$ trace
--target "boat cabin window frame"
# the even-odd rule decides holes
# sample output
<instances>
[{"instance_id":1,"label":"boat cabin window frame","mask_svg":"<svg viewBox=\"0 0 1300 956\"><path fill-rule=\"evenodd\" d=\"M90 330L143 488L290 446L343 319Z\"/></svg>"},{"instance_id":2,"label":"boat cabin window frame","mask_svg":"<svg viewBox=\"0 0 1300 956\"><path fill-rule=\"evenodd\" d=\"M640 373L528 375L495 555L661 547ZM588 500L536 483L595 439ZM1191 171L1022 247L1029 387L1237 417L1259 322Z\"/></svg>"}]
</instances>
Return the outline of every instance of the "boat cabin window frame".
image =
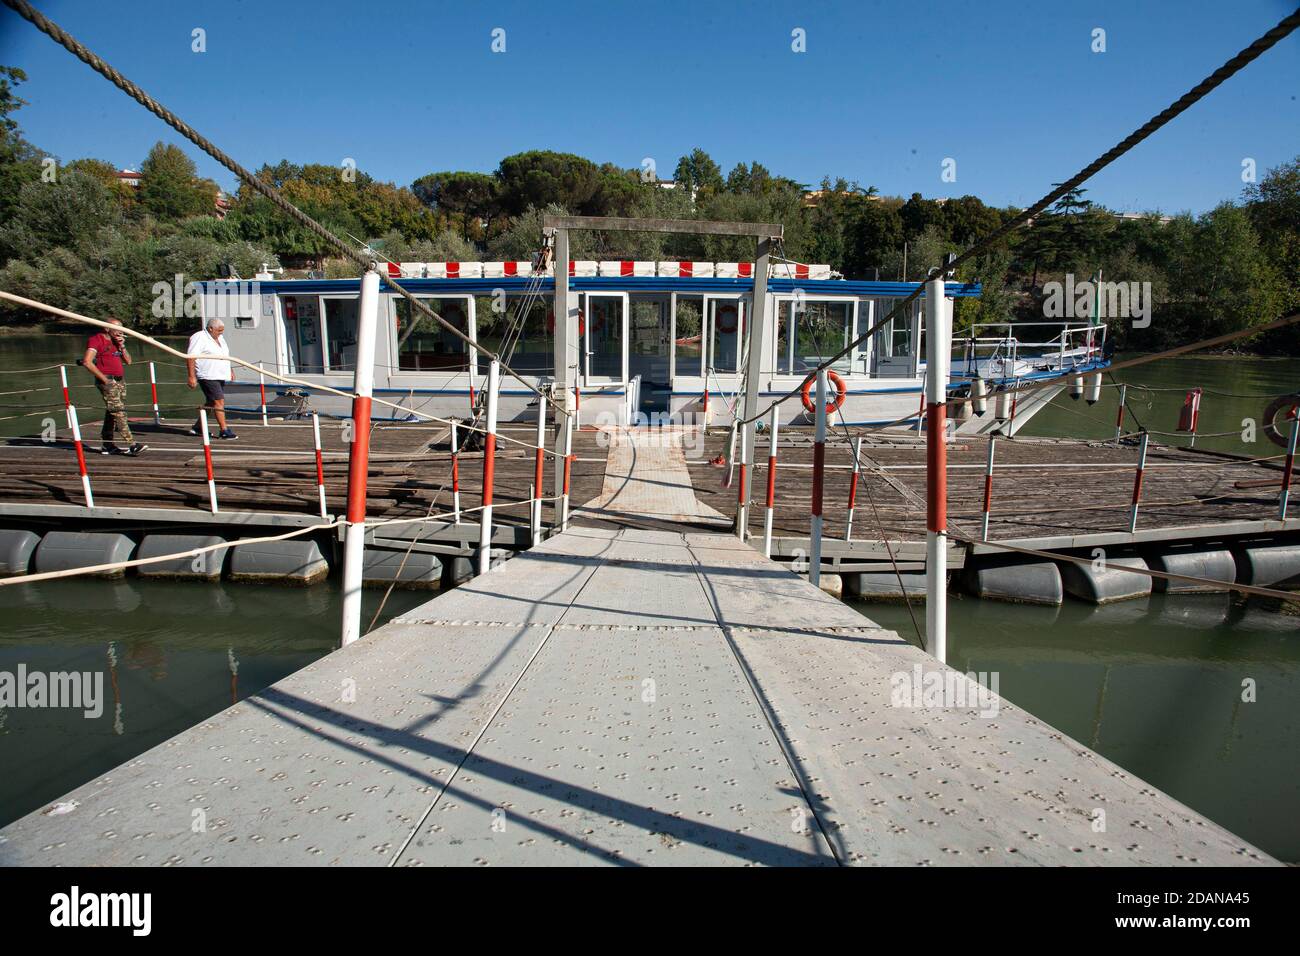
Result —
<instances>
[{"instance_id":1,"label":"boat cabin window frame","mask_svg":"<svg viewBox=\"0 0 1300 956\"><path fill-rule=\"evenodd\" d=\"M464 367L446 368L409 369L401 367L400 331L397 327L398 301L405 298L397 294L387 294L381 297L389 303L389 321L385 322L389 339L389 353L392 365L388 370L390 378L403 380L418 376L443 375L458 377L467 375L473 380L478 362L478 348L467 347ZM465 332L473 342L477 342L476 304L474 294L466 292L432 292L428 293L413 293L417 300L458 300L465 304L466 326Z\"/></svg>"},{"instance_id":2,"label":"boat cabin window frame","mask_svg":"<svg viewBox=\"0 0 1300 956\"><path fill-rule=\"evenodd\" d=\"M790 304L801 299L805 304L820 303L847 304L849 308L849 331L846 336L848 341L854 341L863 329L870 328L873 300L850 294L812 294L802 293L771 293L773 318L769 341L771 360L769 368L771 375L803 379L809 370L797 371L790 367L782 368L782 355L779 348L783 305L787 306L786 310L786 322L794 322L797 315ZM869 341L865 346L856 346L849 356L847 369L834 368L838 375L859 378L870 378L870 348L873 342ZM834 343L822 343L824 347L831 349L830 355L840 351L847 342L838 340ZM867 307L868 319L864 325L861 316L864 303ZM799 341L796 334L793 341Z\"/></svg>"}]
</instances>

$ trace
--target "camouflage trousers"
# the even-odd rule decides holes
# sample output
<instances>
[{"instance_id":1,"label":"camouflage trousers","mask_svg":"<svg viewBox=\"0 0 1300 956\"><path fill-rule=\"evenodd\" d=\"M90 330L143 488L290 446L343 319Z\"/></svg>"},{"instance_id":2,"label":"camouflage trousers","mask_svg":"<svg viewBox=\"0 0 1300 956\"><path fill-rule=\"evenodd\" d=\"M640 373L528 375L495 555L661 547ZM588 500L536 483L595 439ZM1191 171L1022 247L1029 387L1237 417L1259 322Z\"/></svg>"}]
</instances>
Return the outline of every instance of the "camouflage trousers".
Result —
<instances>
[{"instance_id":1,"label":"camouflage trousers","mask_svg":"<svg viewBox=\"0 0 1300 956\"><path fill-rule=\"evenodd\" d=\"M103 398L106 410L101 433L102 441L107 442L113 437L129 446L134 442L128 421L125 407L126 389L125 382L110 379L106 382L97 382L97 386Z\"/></svg>"}]
</instances>

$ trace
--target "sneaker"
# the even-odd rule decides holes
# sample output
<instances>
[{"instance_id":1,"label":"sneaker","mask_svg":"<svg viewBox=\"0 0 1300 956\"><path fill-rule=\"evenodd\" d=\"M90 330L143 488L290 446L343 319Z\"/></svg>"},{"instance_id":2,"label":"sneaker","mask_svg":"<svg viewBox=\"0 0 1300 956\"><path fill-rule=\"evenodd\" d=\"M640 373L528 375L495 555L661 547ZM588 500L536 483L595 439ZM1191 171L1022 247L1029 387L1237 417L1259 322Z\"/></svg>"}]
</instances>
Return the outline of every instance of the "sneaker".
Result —
<instances>
[{"instance_id":1,"label":"sneaker","mask_svg":"<svg viewBox=\"0 0 1300 956\"><path fill-rule=\"evenodd\" d=\"M136 442L129 447L128 449L121 453L127 456L134 457L139 455L146 450L147 450L148 446L142 443Z\"/></svg>"},{"instance_id":2,"label":"sneaker","mask_svg":"<svg viewBox=\"0 0 1300 956\"><path fill-rule=\"evenodd\" d=\"M103 444L100 448L99 453L102 455L111 455L118 451L115 445Z\"/></svg>"},{"instance_id":3,"label":"sneaker","mask_svg":"<svg viewBox=\"0 0 1300 956\"><path fill-rule=\"evenodd\" d=\"M238 436L229 428L218 433L217 438L227 440L236 440Z\"/></svg>"}]
</instances>

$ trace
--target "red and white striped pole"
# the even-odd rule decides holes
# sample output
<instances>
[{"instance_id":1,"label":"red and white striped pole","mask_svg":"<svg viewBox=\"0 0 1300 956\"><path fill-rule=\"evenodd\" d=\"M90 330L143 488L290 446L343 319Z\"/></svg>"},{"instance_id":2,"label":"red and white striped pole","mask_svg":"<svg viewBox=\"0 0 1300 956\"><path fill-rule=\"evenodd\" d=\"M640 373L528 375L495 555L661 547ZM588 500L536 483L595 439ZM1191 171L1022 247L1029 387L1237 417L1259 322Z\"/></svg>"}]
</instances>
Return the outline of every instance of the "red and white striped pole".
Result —
<instances>
[{"instance_id":1,"label":"red and white striped pole","mask_svg":"<svg viewBox=\"0 0 1300 956\"><path fill-rule=\"evenodd\" d=\"M1297 448L1297 439L1300 434L1300 407L1293 407L1291 412L1292 426L1289 438L1282 481L1279 503L1279 521L1286 521L1289 499L1289 493Z\"/></svg>"},{"instance_id":2,"label":"red and white striped pole","mask_svg":"<svg viewBox=\"0 0 1300 956\"><path fill-rule=\"evenodd\" d=\"M1121 384L1119 388L1119 402L1116 419L1115 430L1115 441L1118 442L1121 436L1123 427L1126 410L1126 402L1127 384Z\"/></svg>"},{"instance_id":3,"label":"red and white striped pole","mask_svg":"<svg viewBox=\"0 0 1300 956\"><path fill-rule=\"evenodd\" d=\"M945 294L944 280L940 276L926 282L926 312L927 368L926 390L927 466L927 495L926 630L928 650L941 663L946 662L947 533L946 432L947 425L946 388L950 360L951 322L951 305Z\"/></svg>"},{"instance_id":4,"label":"red and white striped pole","mask_svg":"<svg viewBox=\"0 0 1300 956\"><path fill-rule=\"evenodd\" d=\"M534 499L531 536L533 546L539 545L541 538L542 500L543 492L546 418L547 396L543 394L538 397L538 410L536 434L535 467L534 483L535 495Z\"/></svg>"},{"instance_id":5,"label":"red and white striped pole","mask_svg":"<svg viewBox=\"0 0 1300 956\"><path fill-rule=\"evenodd\" d=\"M854 454L854 460L851 474L845 534L845 541L851 540L851 535L854 515L856 495L859 483L860 476L862 437L857 437L854 442L853 448Z\"/></svg>"},{"instance_id":6,"label":"red and white striped pole","mask_svg":"<svg viewBox=\"0 0 1300 956\"><path fill-rule=\"evenodd\" d=\"M63 396L65 404L65 411L71 407L68 382L65 366L61 365L59 367Z\"/></svg>"},{"instance_id":7,"label":"red and white striped pole","mask_svg":"<svg viewBox=\"0 0 1300 956\"><path fill-rule=\"evenodd\" d=\"M75 407L69 403L66 408L68 424L73 438L80 476L87 507L94 508L94 503L90 480L88 474L79 423Z\"/></svg>"},{"instance_id":8,"label":"red and white striped pole","mask_svg":"<svg viewBox=\"0 0 1300 956\"><path fill-rule=\"evenodd\" d=\"M820 573L823 526L823 496L826 434L827 428L827 410L826 406L828 387L826 372L823 368L817 372L815 395L815 434L810 532L809 582L820 587Z\"/></svg>"},{"instance_id":9,"label":"red and white striped pole","mask_svg":"<svg viewBox=\"0 0 1300 956\"><path fill-rule=\"evenodd\" d=\"M927 369L922 372L922 385L920 395L920 400L917 419L916 431L919 433L922 429L925 418L926 408L927 386L929 379L929 369L927 364Z\"/></svg>"},{"instance_id":10,"label":"red and white striped pole","mask_svg":"<svg viewBox=\"0 0 1300 956\"><path fill-rule=\"evenodd\" d=\"M206 409L201 408L199 412L207 483L208 485L211 513L216 514L219 510L214 478L214 474Z\"/></svg>"},{"instance_id":11,"label":"red and white striped pole","mask_svg":"<svg viewBox=\"0 0 1300 956\"><path fill-rule=\"evenodd\" d=\"M772 408L769 432L770 436L769 453L767 470L766 511L764 525L764 556L770 559L771 553L774 512L775 482L777 462L778 435L780 416L779 405Z\"/></svg>"},{"instance_id":12,"label":"red and white striped pole","mask_svg":"<svg viewBox=\"0 0 1300 956\"><path fill-rule=\"evenodd\" d=\"M265 380L263 371L259 361L259 383L260 405L262 423L264 427L268 427L268 422L265 387Z\"/></svg>"},{"instance_id":13,"label":"red and white striped pole","mask_svg":"<svg viewBox=\"0 0 1300 956\"><path fill-rule=\"evenodd\" d=\"M320 515L323 519L327 517L327 503L324 483L322 450L320 434L319 417L317 413L312 412L314 448L317 485L319 501Z\"/></svg>"},{"instance_id":14,"label":"red and white striped pole","mask_svg":"<svg viewBox=\"0 0 1300 956\"><path fill-rule=\"evenodd\" d=\"M1202 396L1202 389L1198 387L1190 392L1191 401L1190 432L1191 432L1189 448L1194 448L1199 419L1199 412Z\"/></svg>"},{"instance_id":15,"label":"red and white striped pole","mask_svg":"<svg viewBox=\"0 0 1300 956\"><path fill-rule=\"evenodd\" d=\"M484 438L484 457L482 487L482 503L480 527L478 563L478 574L486 574L490 568L493 498L499 383L499 363L493 359L489 366L486 403L486 432Z\"/></svg>"},{"instance_id":16,"label":"red and white striped pole","mask_svg":"<svg viewBox=\"0 0 1300 956\"><path fill-rule=\"evenodd\" d=\"M574 406L575 426L580 429L581 388L575 384L574 393L575 402Z\"/></svg>"},{"instance_id":17,"label":"red and white striped pole","mask_svg":"<svg viewBox=\"0 0 1300 956\"><path fill-rule=\"evenodd\" d=\"M703 394L703 413L705 426L706 430L709 425L709 391L707 377L706 379Z\"/></svg>"},{"instance_id":18,"label":"red and white striped pole","mask_svg":"<svg viewBox=\"0 0 1300 956\"><path fill-rule=\"evenodd\" d=\"M747 449L746 433L750 430L742 426L738 429L740 446L738 461L739 467L738 476L737 507L735 523L736 532L740 540L744 541L747 535L748 515L747 508L748 490L748 466L749 456Z\"/></svg>"},{"instance_id":19,"label":"red and white striped pole","mask_svg":"<svg viewBox=\"0 0 1300 956\"><path fill-rule=\"evenodd\" d=\"M460 505L459 476L459 447L457 422L453 419L450 424L451 472L453 515L453 524L461 524Z\"/></svg>"},{"instance_id":20,"label":"red and white striped pole","mask_svg":"<svg viewBox=\"0 0 1300 956\"><path fill-rule=\"evenodd\" d=\"M1144 428L1140 436L1139 455L1132 495L1131 514L1129 530L1130 535L1136 531L1143 480L1147 457L1149 436Z\"/></svg>"},{"instance_id":21,"label":"red and white striped pole","mask_svg":"<svg viewBox=\"0 0 1300 956\"><path fill-rule=\"evenodd\" d=\"M161 420L157 392L155 365L154 361L149 361L149 370L151 394L152 407L154 419L154 424L157 426L161 424Z\"/></svg>"},{"instance_id":22,"label":"red and white striped pole","mask_svg":"<svg viewBox=\"0 0 1300 956\"><path fill-rule=\"evenodd\" d=\"M992 482L994 466L996 439L990 436L988 440L987 458L984 487L981 540L987 541L990 521L992 492Z\"/></svg>"},{"instance_id":23,"label":"red and white striped pole","mask_svg":"<svg viewBox=\"0 0 1300 956\"><path fill-rule=\"evenodd\" d=\"M575 417L565 413L565 430L563 446L563 473L561 503L561 517L560 522L562 531L567 531L569 518L570 487L571 469L573 460L572 445L572 439ZM575 385L575 394L577 389Z\"/></svg>"},{"instance_id":24,"label":"red and white striped pole","mask_svg":"<svg viewBox=\"0 0 1300 956\"><path fill-rule=\"evenodd\" d=\"M370 430L380 277L373 263L362 277L358 311L356 357L352 409L352 429L349 457L348 490L344 552L341 643L344 647L361 637L361 611Z\"/></svg>"}]
</instances>

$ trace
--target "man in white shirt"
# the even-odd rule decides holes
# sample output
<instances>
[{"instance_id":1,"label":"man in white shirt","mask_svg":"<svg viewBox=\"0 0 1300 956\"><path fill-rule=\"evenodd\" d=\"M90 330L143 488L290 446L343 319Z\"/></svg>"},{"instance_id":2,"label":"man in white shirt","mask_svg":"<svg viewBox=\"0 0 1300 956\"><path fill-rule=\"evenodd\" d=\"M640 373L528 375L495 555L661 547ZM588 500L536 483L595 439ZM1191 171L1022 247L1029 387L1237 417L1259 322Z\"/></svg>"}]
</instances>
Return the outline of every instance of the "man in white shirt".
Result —
<instances>
[{"instance_id":1,"label":"man in white shirt","mask_svg":"<svg viewBox=\"0 0 1300 956\"><path fill-rule=\"evenodd\" d=\"M236 434L228 428L224 408L224 384L232 378L229 348L224 338L224 322L218 318L208 319L206 328L192 334L187 347L188 385L191 389L201 387L205 400L204 408L214 413L219 427L218 438L232 440L237 438ZM200 435L201 420L197 420L189 432L194 435Z\"/></svg>"}]
</instances>

